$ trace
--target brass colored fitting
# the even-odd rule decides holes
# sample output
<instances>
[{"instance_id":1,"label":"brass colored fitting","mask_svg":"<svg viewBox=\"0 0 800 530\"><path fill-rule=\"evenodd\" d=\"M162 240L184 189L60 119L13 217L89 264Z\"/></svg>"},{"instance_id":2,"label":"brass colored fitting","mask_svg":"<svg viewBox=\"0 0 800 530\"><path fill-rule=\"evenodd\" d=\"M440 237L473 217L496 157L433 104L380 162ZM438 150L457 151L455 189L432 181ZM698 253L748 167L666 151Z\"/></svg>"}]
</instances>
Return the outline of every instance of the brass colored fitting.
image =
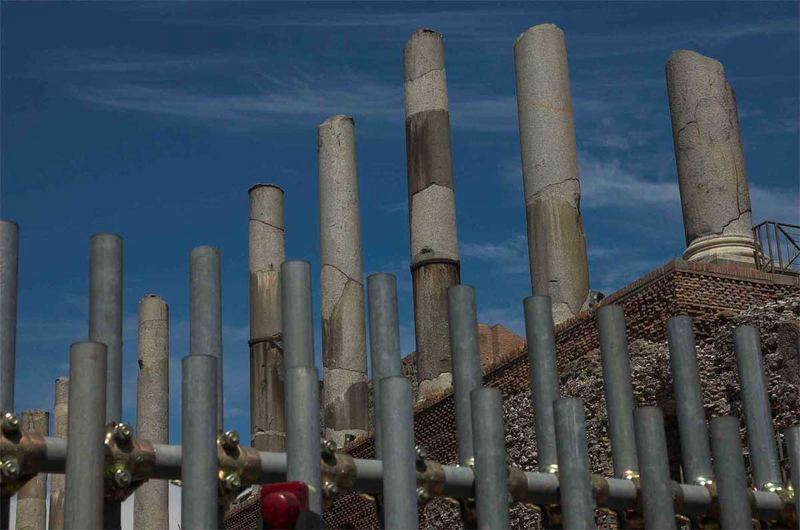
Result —
<instances>
[{"instance_id":1,"label":"brass colored fitting","mask_svg":"<svg viewBox=\"0 0 800 530\"><path fill-rule=\"evenodd\" d=\"M219 484L218 493L218 501L220 505L224 506L233 501L240 492L248 486L257 482L259 476L261 463L258 451L254 449L240 446L240 437L237 431L231 430L223 432L219 432L217 437L218 477Z\"/></svg>"},{"instance_id":2,"label":"brass colored fitting","mask_svg":"<svg viewBox=\"0 0 800 530\"><path fill-rule=\"evenodd\" d=\"M509 466L508 469L508 481L509 495L512 502L524 502L527 498L527 478L524 471L518 468Z\"/></svg>"},{"instance_id":3,"label":"brass colored fitting","mask_svg":"<svg viewBox=\"0 0 800 530\"><path fill-rule=\"evenodd\" d=\"M107 424L104 440L105 448L105 498L122 502L153 475L155 464L155 451L150 441L135 439L131 426L124 423L111 422Z\"/></svg>"},{"instance_id":4,"label":"brass colored fitting","mask_svg":"<svg viewBox=\"0 0 800 530\"><path fill-rule=\"evenodd\" d=\"M421 488L427 492L427 499L434 497L444 496L445 478L444 469L440 463L430 460L423 460L422 463L418 463L416 476L418 489Z\"/></svg>"},{"instance_id":5,"label":"brass colored fitting","mask_svg":"<svg viewBox=\"0 0 800 530\"><path fill-rule=\"evenodd\" d=\"M15 494L27 481L36 476L42 466L46 453L45 438L39 434L22 430L19 418L14 414L6 411L0 421L0 462L0 474L3 478L0 482L0 492L3 496Z\"/></svg>"},{"instance_id":6,"label":"brass colored fitting","mask_svg":"<svg viewBox=\"0 0 800 530\"><path fill-rule=\"evenodd\" d=\"M603 477L596 474L592 474L591 477L592 491L595 501L598 506L603 506L607 505L610 494L610 488L607 480Z\"/></svg>"},{"instance_id":7,"label":"brass colored fitting","mask_svg":"<svg viewBox=\"0 0 800 530\"><path fill-rule=\"evenodd\" d=\"M339 450L335 442L331 440L323 440L321 443L321 477L323 486L322 491L326 500L329 500L343 492L354 490L357 473L355 462L351 456Z\"/></svg>"}]
</instances>

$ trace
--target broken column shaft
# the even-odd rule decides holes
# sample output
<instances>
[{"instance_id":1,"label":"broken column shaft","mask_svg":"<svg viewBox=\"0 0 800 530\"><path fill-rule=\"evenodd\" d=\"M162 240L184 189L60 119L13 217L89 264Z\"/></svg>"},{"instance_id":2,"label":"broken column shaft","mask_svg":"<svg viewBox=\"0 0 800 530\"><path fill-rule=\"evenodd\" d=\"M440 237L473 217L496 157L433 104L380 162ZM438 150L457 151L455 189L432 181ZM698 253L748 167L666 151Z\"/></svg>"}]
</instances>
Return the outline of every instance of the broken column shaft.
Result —
<instances>
[{"instance_id":1,"label":"broken column shaft","mask_svg":"<svg viewBox=\"0 0 800 530\"><path fill-rule=\"evenodd\" d=\"M139 370L137 388L137 417L136 432L138 437L159 444L167 444L169 440L169 327L168 306L158 295L146 295L139 302L138 345ZM168 498L168 482L164 480L150 480L136 489L134 503L134 528L158 530L169 527Z\"/></svg>"},{"instance_id":2,"label":"broken column shaft","mask_svg":"<svg viewBox=\"0 0 800 530\"><path fill-rule=\"evenodd\" d=\"M443 40L442 35L429 29L420 29L413 34L404 48L404 81L409 215L411 248L411 267L413 284L417 374L419 382L418 399L431 397L452 386L452 373L447 300L447 288L460 283L460 267L456 225L450 138L450 129Z\"/></svg>"},{"instance_id":3,"label":"broken column shaft","mask_svg":"<svg viewBox=\"0 0 800 530\"><path fill-rule=\"evenodd\" d=\"M518 111L532 288L535 295L548 295L551 299L555 324L577 315L586 301L589 291L588 263L585 238L580 211L580 184L566 48L563 31L551 23L532 27L519 36L514 46Z\"/></svg>"},{"instance_id":4,"label":"broken column shaft","mask_svg":"<svg viewBox=\"0 0 800 530\"><path fill-rule=\"evenodd\" d=\"M69 391L69 377L60 377L55 380L55 399L53 415L53 437L67 439ZM63 474L51 474L50 479L50 491L49 530L63 530L64 524L65 478Z\"/></svg>"},{"instance_id":5,"label":"broken column shaft","mask_svg":"<svg viewBox=\"0 0 800 530\"><path fill-rule=\"evenodd\" d=\"M251 445L261 451L283 451L285 447L284 384L283 369L281 299L279 270L284 260L284 191L273 184L258 184L249 189L249 257L250 279L250 391Z\"/></svg>"},{"instance_id":6,"label":"broken column shaft","mask_svg":"<svg viewBox=\"0 0 800 530\"><path fill-rule=\"evenodd\" d=\"M46 528L47 512L46 504L47 484L47 473L39 473L25 484L19 491L17 495L16 520L16 529L21 530L38 530ZM49 433L49 413L44 410L26 410L21 413L21 424L24 431L37 433L47 437Z\"/></svg>"},{"instance_id":7,"label":"broken column shaft","mask_svg":"<svg viewBox=\"0 0 800 530\"><path fill-rule=\"evenodd\" d=\"M364 307L363 271L354 122L350 116L333 116L318 126L318 177L320 240L323 377L324 384L322 396L324 435L341 446L345 443L347 434L358 436L365 434L368 427L368 385Z\"/></svg>"},{"instance_id":8,"label":"broken column shaft","mask_svg":"<svg viewBox=\"0 0 800 530\"><path fill-rule=\"evenodd\" d=\"M674 51L666 64L666 76L676 161L687 248L683 255L684 259L711 262L733 261L754 264L754 249L751 207L735 95L725 76L723 65L716 60L688 50Z\"/></svg>"}]
</instances>

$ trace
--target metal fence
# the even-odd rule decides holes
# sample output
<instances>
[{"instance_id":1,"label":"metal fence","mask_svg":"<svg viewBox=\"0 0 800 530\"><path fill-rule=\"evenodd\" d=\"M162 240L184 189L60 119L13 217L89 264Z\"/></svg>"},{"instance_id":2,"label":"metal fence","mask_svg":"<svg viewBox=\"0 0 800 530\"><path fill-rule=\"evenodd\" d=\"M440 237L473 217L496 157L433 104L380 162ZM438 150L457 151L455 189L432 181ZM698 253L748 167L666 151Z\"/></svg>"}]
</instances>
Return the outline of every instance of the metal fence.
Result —
<instances>
[{"instance_id":1,"label":"metal fence","mask_svg":"<svg viewBox=\"0 0 800 530\"><path fill-rule=\"evenodd\" d=\"M2 402L2 489L6 527L9 497L37 473L66 474L65 528L107 528L118 525L119 503L147 480L182 480L181 515L183 530L220 527L225 507L247 486L296 480L307 486L307 500L297 526L320 529L325 503L338 495L356 491L376 498L383 527L393 529L417 528L419 507L435 496L458 500L466 523L481 528L509 528L509 507L516 502L541 506L546 527L595 528L595 509L613 510L626 527L673 528L678 526L740 528L768 525L796 528L800 498L800 425L783 431L792 479L783 478L770 410L758 331L749 325L737 328L734 336L752 478L747 479L738 417L717 417L706 423L691 318L673 317L667 327L685 483L677 483L670 478L662 412L658 407L635 408L623 309L610 304L600 308L598 318L614 477L593 476L589 462L583 401L560 397L550 298L536 295L523 300L538 454L538 472L508 467L504 441L502 396L498 389L482 386L474 288L463 284L449 289L449 317L452 349L459 465L445 465L429 460L414 439L412 382L400 375L396 283L393 275L377 274L367 279L375 394L374 421L380 459L355 459L319 436L319 375L314 365L310 265L302 261L289 261L280 266L286 394L286 453L264 452L240 445L238 433L218 429L218 357L193 353L183 358L182 445L161 445L138 439L127 424L105 421L108 401L120 389L108 383L108 346L99 342L79 342L71 345L68 435L66 440L24 431L13 411L13 393ZM0 242L4 342L15 323L17 237L1 237ZM192 326L210 326L207 340L214 344L221 327L213 307L219 276L192 284ZM14 348L3 346L3 382L13 381ZM92 297L103 297L102 289L115 289L116 282L98 282Z\"/></svg>"},{"instance_id":2,"label":"metal fence","mask_svg":"<svg viewBox=\"0 0 800 530\"><path fill-rule=\"evenodd\" d=\"M789 272L800 273L800 226L772 221L764 221L753 228L756 247L755 256L756 267L760 270L770 272L785 273Z\"/></svg>"}]
</instances>

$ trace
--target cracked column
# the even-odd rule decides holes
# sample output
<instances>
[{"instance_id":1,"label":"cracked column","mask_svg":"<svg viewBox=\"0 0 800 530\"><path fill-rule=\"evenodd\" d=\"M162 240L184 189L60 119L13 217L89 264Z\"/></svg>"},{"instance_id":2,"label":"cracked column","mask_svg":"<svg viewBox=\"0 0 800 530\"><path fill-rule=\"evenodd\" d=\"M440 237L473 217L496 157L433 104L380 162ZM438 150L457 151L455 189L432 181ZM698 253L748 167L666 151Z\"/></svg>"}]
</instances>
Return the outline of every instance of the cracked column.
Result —
<instances>
[{"instance_id":1,"label":"cracked column","mask_svg":"<svg viewBox=\"0 0 800 530\"><path fill-rule=\"evenodd\" d=\"M281 188L272 184L257 184L248 190L249 202L250 334L250 396L251 446L262 451L284 451L285 445L284 391L283 358L281 347L282 319L279 270L285 258L284 241L284 193Z\"/></svg>"},{"instance_id":2,"label":"cracked column","mask_svg":"<svg viewBox=\"0 0 800 530\"><path fill-rule=\"evenodd\" d=\"M39 473L22 487L17 494L16 519L16 529L21 530L39 530L46 528L47 512L46 504L47 482L47 473ZM40 434L46 437L49 433L49 412L42 410L26 410L21 412L21 425L23 430Z\"/></svg>"},{"instance_id":3,"label":"cracked column","mask_svg":"<svg viewBox=\"0 0 800 530\"><path fill-rule=\"evenodd\" d=\"M576 315L587 302L589 291L588 263L585 238L580 211L580 185L567 57L563 31L553 24L542 24L530 28L518 37L514 47L518 112L532 289L535 294L551 296L554 322L559 323Z\"/></svg>"},{"instance_id":4,"label":"cracked column","mask_svg":"<svg viewBox=\"0 0 800 530\"><path fill-rule=\"evenodd\" d=\"M666 76L676 161L687 248L683 255L683 259L710 262L735 262L754 265L754 248L751 207L735 94L725 77L723 65L718 61L689 50L679 50L673 52L666 64Z\"/></svg>"},{"instance_id":5,"label":"cracked column","mask_svg":"<svg viewBox=\"0 0 800 530\"><path fill-rule=\"evenodd\" d=\"M432 397L453 386L447 300L447 289L460 283L460 267L456 225L450 138L450 129L443 40L442 35L430 29L420 29L413 34L404 48L404 83L409 215L416 347L416 360L419 385L418 400Z\"/></svg>"},{"instance_id":6,"label":"cracked column","mask_svg":"<svg viewBox=\"0 0 800 530\"><path fill-rule=\"evenodd\" d=\"M136 436L157 444L169 444L169 327L168 306L160 296L150 294L143 297L139 303L138 346L137 417ZM140 486L134 493L134 528L158 530L169 527L168 498L168 481L152 479Z\"/></svg>"},{"instance_id":7,"label":"cracked column","mask_svg":"<svg viewBox=\"0 0 800 530\"><path fill-rule=\"evenodd\" d=\"M53 437L67 439L68 414L69 388L69 377L60 377L55 380L55 399L53 415ZM49 530L62 530L64 526L65 474L51 474L50 479L50 493Z\"/></svg>"},{"instance_id":8,"label":"cracked column","mask_svg":"<svg viewBox=\"0 0 800 530\"><path fill-rule=\"evenodd\" d=\"M324 383L322 395L324 436L335 441L341 446L345 444L347 435L360 436L366 434L368 426L368 386L364 307L363 271L354 122L350 116L338 116L330 117L318 127L318 152L320 245L323 376Z\"/></svg>"}]
</instances>

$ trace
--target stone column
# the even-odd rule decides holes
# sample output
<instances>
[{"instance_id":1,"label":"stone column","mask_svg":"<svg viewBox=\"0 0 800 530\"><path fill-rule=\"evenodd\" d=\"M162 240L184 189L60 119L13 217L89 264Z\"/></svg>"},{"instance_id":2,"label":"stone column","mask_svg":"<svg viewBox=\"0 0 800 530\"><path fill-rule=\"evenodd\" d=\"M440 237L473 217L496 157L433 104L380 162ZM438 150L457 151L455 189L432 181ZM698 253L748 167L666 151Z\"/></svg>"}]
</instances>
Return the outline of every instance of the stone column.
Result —
<instances>
[{"instance_id":1,"label":"stone column","mask_svg":"<svg viewBox=\"0 0 800 530\"><path fill-rule=\"evenodd\" d=\"M53 436L67 439L68 414L69 388L69 377L60 377L55 380L55 398L53 418ZM50 493L49 530L62 530L64 527L64 522L65 478L64 474L52 474L50 477Z\"/></svg>"},{"instance_id":2,"label":"stone column","mask_svg":"<svg viewBox=\"0 0 800 530\"><path fill-rule=\"evenodd\" d=\"M17 494L16 517L16 529L21 530L40 530L46 528L47 512L46 502L47 486L47 473L39 473L22 487ZM49 435L49 412L42 410L27 410L21 412L21 422L23 430L40 434L45 436Z\"/></svg>"},{"instance_id":3,"label":"stone column","mask_svg":"<svg viewBox=\"0 0 800 530\"><path fill-rule=\"evenodd\" d=\"M156 295L146 295L139 302L138 345L138 356L139 370L137 386L137 418L136 433L137 437L159 444L169 444L169 326L168 307L164 300ZM168 480L150 480L136 490L134 500L134 528L158 530L169 527Z\"/></svg>"},{"instance_id":4,"label":"stone column","mask_svg":"<svg viewBox=\"0 0 800 530\"><path fill-rule=\"evenodd\" d=\"M452 373L447 304L447 288L460 283L460 268L455 213L447 88L442 35L430 29L420 29L413 34L404 48L404 81L408 192L417 369L419 382L418 399L425 399L436 395L452 386Z\"/></svg>"},{"instance_id":5,"label":"stone column","mask_svg":"<svg viewBox=\"0 0 800 530\"><path fill-rule=\"evenodd\" d=\"M723 65L718 61L689 50L674 51L665 65L676 161L687 248L683 255L684 259L711 262L738 262L754 266L754 248L751 207L735 95L725 77Z\"/></svg>"},{"instance_id":6,"label":"stone column","mask_svg":"<svg viewBox=\"0 0 800 530\"><path fill-rule=\"evenodd\" d=\"M366 434L368 426L368 399L363 274L354 120L348 116L333 116L318 126L318 178L320 238L323 377L324 383L322 395L324 436L344 446L347 434L358 436Z\"/></svg>"},{"instance_id":7,"label":"stone column","mask_svg":"<svg viewBox=\"0 0 800 530\"><path fill-rule=\"evenodd\" d=\"M273 184L258 184L249 189L249 257L250 279L250 387L251 445L262 451L284 451L285 444L284 390L283 359L281 348L282 319L279 270L284 258L284 191Z\"/></svg>"},{"instance_id":8,"label":"stone column","mask_svg":"<svg viewBox=\"0 0 800 530\"><path fill-rule=\"evenodd\" d=\"M567 57L563 31L553 24L542 24L530 28L518 37L514 47L518 111L532 289L535 294L551 296L554 322L558 323L574 316L585 306L589 292L589 278L586 245L580 210L580 185Z\"/></svg>"}]
</instances>

